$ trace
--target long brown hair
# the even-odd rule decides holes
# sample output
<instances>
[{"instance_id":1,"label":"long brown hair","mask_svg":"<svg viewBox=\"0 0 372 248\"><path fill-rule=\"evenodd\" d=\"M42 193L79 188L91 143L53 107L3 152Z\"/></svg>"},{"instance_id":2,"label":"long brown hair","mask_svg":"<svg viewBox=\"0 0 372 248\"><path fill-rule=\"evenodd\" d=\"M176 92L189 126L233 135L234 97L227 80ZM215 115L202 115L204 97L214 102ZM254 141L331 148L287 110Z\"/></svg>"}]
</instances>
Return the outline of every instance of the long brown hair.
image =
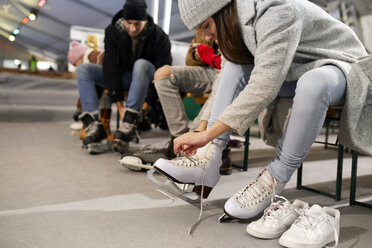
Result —
<instances>
[{"instance_id":1,"label":"long brown hair","mask_svg":"<svg viewBox=\"0 0 372 248\"><path fill-rule=\"evenodd\" d=\"M234 63L241 64L254 64L254 57L247 48L244 42L239 23L236 4L234 0L233 0L223 8L213 15L212 17L216 25L218 42L221 52L226 59Z\"/></svg>"}]
</instances>

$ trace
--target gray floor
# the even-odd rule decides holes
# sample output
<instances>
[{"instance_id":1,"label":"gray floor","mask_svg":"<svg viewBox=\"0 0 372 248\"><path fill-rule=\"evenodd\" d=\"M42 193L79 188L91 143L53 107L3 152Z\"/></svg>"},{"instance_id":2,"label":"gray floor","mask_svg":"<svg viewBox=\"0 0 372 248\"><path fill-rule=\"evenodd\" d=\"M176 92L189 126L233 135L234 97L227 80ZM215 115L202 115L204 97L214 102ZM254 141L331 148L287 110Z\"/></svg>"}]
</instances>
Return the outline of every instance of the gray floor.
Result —
<instances>
[{"instance_id":1,"label":"gray floor","mask_svg":"<svg viewBox=\"0 0 372 248\"><path fill-rule=\"evenodd\" d=\"M80 148L81 142L78 137L70 132L67 122L20 123L0 122L0 248L30 248L103 247L107 248L126 247L280 247L277 240L258 240L245 233L247 222L218 223L224 201L243 186L253 179L273 156L273 149L266 146L257 138L251 138L249 169L246 173L237 168L232 175L222 177L206 202L207 209L203 215L203 220L191 238L187 233L189 228L196 221L199 214L198 209L177 199L170 199L158 191L156 186L146 178L146 173L129 171L118 163L119 155L112 152L93 156L88 154ZM372 247L372 210L360 207L348 207L350 168L351 161L350 155L346 154L345 159L343 189L343 198L340 202L308 192L295 190L295 175L283 194L290 200L299 198L310 203L338 207L341 212L341 233L339 247ZM332 191L334 186L336 158L336 151L332 149L325 150L320 146L314 146L305 164L304 183ZM358 199L372 200L372 157L360 157L359 164ZM142 144L164 144L168 136L167 132L156 129L142 134ZM242 149L234 149L232 153L234 163L241 164Z\"/></svg>"},{"instance_id":2,"label":"gray floor","mask_svg":"<svg viewBox=\"0 0 372 248\"><path fill-rule=\"evenodd\" d=\"M247 222L218 223L218 218L221 214L223 205L226 199L252 180L273 157L273 149L264 145L260 139L252 137L249 158L249 168L247 172L236 168L231 176L223 176L212 192L205 204L207 208L203 215L203 220L191 238L187 234L190 227L198 219L199 209L178 199L171 199L159 192L157 186L146 178L146 173L129 171L119 164L119 155L112 152L94 156L88 154L81 149L81 140L70 132L69 125L77 97L76 82L71 80L56 80L38 77L0 73L0 248L74 248L175 247L279 247L278 240L265 241L256 239L245 233ZM310 203L338 207L341 212L341 226L340 247L372 247L372 210L360 207L348 207L348 200L350 181L350 154L345 154L344 164L342 201L338 202L323 196L295 189L295 174L283 193L290 201L297 198ZM317 145L312 148L304 166L304 184L330 191L334 191L337 151ZM372 202L372 157L360 157L358 172L358 199ZM157 129L141 134L141 144L157 144L162 147L168 139L168 132ZM233 149L232 154L234 164L242 165L243 149ZM115 115L111 122L113 130L115 125Z\"/></svg>"}]
</instances>

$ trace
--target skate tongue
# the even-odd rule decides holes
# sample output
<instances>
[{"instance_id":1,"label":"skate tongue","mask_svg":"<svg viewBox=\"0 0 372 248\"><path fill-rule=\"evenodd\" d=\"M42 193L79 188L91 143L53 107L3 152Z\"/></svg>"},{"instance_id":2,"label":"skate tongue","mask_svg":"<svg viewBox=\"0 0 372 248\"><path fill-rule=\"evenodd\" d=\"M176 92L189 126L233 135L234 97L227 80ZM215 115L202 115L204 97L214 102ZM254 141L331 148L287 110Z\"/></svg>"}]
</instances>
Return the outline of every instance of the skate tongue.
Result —
<instances>
[{"instance_id":1,"label":"skate tongue","mask_svg":"<svg viewBox=\"0 0 372 248\"><path fill-rule=\"evenodd\" d=\"M323 211L322 207L316 204L315 204L308 210L312 213L321 214Z\"/></svg>"}]
</instances>

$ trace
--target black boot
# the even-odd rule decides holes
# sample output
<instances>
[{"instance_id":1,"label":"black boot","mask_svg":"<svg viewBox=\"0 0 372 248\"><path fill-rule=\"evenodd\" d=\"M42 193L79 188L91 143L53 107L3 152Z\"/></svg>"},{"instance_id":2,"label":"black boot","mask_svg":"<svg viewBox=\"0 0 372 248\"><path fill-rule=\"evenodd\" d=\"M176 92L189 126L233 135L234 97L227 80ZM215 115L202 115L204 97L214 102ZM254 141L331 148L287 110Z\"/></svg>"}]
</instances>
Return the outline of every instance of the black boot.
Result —
<instances>
[{"instance_id":1,"label":"black boot","mask_svg":"<svg viewBox=\"0 0 372 248\"><path fill-rule=\"evenodd\" d=\"M231 150L230 148L225 148L222 152L222 164L220 168L220 174L223 175L230 175L232 172L232 164L231 159L229 155Z\"/></svg>"},{"instance_id":2,"label":"black boot","mask_svg":"<svg viewBox=\"0 0 372 248\"><path fill-rule=\"evenodd\" d=\"M94 116L87 112L85 112L79 116L79 118L83 123L83 127L84 129L87 133L86 137L83 140L83 145L86 146L89 144L94 143L101 142L102 140L107 138L107 135L103 127L102 123L97 120L99 115L95 116Z\"/></svg>"},{"instance_id":3,"label":"black boot","mask_svg":"<svg viewBox=\"0 0 372 248\"><path fill-rule=\"evenodd\" d=\"M125 112L124 119L119 128L115 133L114 135L113 150L121 153L125 153L128 147L128 142L130 142L137 134L138 117L138 113L133 111L127 110Z\"/></svg>"}]
</instances>

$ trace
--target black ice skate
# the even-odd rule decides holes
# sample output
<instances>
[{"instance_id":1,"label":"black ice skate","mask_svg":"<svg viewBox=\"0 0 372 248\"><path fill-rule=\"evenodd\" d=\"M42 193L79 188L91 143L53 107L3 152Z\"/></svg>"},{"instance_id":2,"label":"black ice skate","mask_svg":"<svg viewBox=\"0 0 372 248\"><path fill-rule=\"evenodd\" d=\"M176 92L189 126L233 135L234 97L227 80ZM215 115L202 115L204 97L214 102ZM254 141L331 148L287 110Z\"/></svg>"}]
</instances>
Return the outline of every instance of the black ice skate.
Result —
<instances>
[{"instance_id":1,"label":"black ice skate","mask_svg":"<svg viewBox=\"0 0 372 248\"><path fill-rule=\"evenodd\" d=\"M136 112L132 110L127 109L125 112L124 119L119 128L115 133L114 135L114 139L112 147L114 151L121 152L119 153L123 154L127 152L129 147L128 143L135 137L139 139L138 131L137 130L138 116L138 112Z\"/></svg>"},{"instance_id":2,"label":"black ice skate","mask_svg":"<svg viewBox=\"0 0 372 248\"><path fill-rule=\"evenodd\" d=\"M120 164L128 169L135 171L142 171L149 170L153 168L153 164L160 158L167 159L171 159L176 157L173 151L173 136L169 142L168 141L169 145L165 148L158 148L152 145L143 146L138 150L133 153L129 154L124 154L120 161L119 159Z\"/></svg>"},{"instance_id":3,"label":"black ice skate","mask_svg":"<svg viewBox=\"0 0 372 248\"><path fill-rule=\"evenodd\" d=\"M96 120L97 119L90 114L91 113L86 112L79 116L79 118L83 123L83 127L84 129L87 133L86 137L83 140L83 144L82 148L87 150L89 153L93 154L97 154L109 151L111 149L111 145L109 141L107 139L107 134L103 127L102 123Z\"/></svg>"}]
</instances>

